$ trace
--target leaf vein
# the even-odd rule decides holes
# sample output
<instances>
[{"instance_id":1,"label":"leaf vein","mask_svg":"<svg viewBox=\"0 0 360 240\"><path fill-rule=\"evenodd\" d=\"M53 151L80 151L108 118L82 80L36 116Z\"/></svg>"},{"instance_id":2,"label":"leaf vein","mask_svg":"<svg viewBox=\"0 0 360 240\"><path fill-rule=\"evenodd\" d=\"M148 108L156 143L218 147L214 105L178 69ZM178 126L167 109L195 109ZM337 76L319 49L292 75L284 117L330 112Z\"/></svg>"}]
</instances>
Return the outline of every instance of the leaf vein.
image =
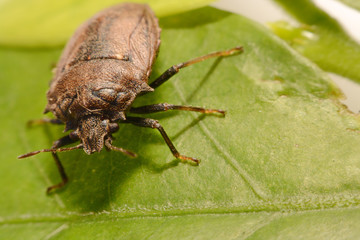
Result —
<instances>
[{"instance_id":1,"label":"leaf vein","mask_svg":"<svg viewBox=\"0 0 360 240\"><path fill-rule=\"evenodd\" d=\"M269 198L269 194L265 192L265 190L261 188L259 184L244 170L236 160L226 149L219 141L218 142L212 133L211 135L211 131L207 128L206 124L200 121L199 124L200 128L216 148L216 150L224 156L224 158L229 165L236 171L256 197L262 200L265 200ZM173 81L172 83L176 92L177 92L183 104L186 104L186 99L183 93L180 89L178 85L177 87L176 81ZM197 115L194 113L191 114L195 117Z\"/></svg>"}]
</instances>

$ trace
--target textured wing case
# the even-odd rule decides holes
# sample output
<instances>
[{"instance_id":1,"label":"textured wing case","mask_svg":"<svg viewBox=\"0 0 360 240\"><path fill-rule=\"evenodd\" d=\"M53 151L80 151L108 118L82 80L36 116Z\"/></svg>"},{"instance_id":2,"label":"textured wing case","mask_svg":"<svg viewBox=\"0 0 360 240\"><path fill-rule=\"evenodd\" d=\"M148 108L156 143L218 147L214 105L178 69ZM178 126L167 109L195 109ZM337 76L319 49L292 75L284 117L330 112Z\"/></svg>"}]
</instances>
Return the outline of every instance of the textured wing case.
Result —
<instances>
[{"instance_id":1,"label":"textured wing case","mask_svg":"<svg viewBox=\"0 0 360 240\"><path fill-rule=\"evenodd\" d=\"M57 66L56 73L51 83L47 94L48 102L45 112L52 111L56 116L64 121L70 117L76 118L85 114L87 110L110 110L114 112L126 110L139 92L152 90L147 83L160 43L160 30L157 19L152 11L147 5L131 3L127 3L111 7L100 12L79 27L66 46ZM120 94L126 96L120 98Z\"/></svg>"},{"instance_id":2,"label":"textured wing case","mask_svg":"<svg viewBox=\"0 0 360 240\"><path fill-rule=\"evenodd\" d=\"M116 59L130 62L137 68L149 76L151 72L151 67L155 59L160 43L160 29L158 25L157 19L152 11L147 5L137 4L123 4L103 10L79 27L72 38L67 45L59 62L56 73L59 75L67 69L81 61L86 61L96 59Z\"/></svg>"}]
</instances>

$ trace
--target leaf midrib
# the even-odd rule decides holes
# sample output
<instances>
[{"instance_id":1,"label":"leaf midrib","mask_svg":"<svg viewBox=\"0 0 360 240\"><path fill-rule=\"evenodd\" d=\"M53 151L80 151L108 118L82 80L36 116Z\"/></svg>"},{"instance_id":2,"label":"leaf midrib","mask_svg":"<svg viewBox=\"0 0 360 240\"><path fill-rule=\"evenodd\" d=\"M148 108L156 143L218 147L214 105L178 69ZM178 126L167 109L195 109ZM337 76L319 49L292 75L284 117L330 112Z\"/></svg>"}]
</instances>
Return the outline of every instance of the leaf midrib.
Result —
<instances>
[{"instance_id":1,"label":"leaf midrib","mask_svg":"<svg viewBox=\"0 0 360 240\"><path fill-rule=\"evenodd\" d=\"M273 215L288 216L292 215L316 212L320 210L324 211L341 210L358 210L360 208L356 206L354 207L343 207L321 208L323 207L303 210L286 209L266 210L263 209L259 210L249 210L247 211L235 209L231 210L226 209L226 212L216 211L216 209L211 209L214 211L205 211L198 209L200 211L182 211L156 212L143 213L120 215L115 211L104 211L100 213L91 212L85 213L79 213L71 212L64 214L56 214L52 215L48 214L40 215L32 215L26 214L22 216L24 217L6 218L0 219L0 225L16 224L39 223L62 222L71 222L71 220L78 220L82 222L90 222L107 221L131 219L153 219L157 218L159 219L192 216L219 216L242 215L268 213Z\"/></svg>"}]
</instances>

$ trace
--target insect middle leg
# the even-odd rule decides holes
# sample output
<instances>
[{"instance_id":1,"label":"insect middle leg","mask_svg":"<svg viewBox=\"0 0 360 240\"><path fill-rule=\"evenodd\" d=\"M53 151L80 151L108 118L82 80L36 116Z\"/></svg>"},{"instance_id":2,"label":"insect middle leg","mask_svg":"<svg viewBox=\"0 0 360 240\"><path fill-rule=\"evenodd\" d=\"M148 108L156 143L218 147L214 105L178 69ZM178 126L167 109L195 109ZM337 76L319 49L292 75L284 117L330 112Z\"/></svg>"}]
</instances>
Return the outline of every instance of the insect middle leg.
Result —
<instances>
[{"instance_id":1,"label":"insect middle leg","mask_svg":"<svg viewBox=\"0 0 360 240\"><path fill-rule=\"evenodd\" d=\"M208 59L211 58L223 56L228 56L232 55L236 53L239 53L243 51L243 47L236 47L228 50L220 51L212 53L199 57L190 60L179 64L174 65L168 69L150 84L150 88L151 87L155 89L161 85L177 73L179 72L179 70L183 68L191 65Z\"/></svg>"},{"instance_id":2,"label":"insect middle leg","mask_svg":"<svg viewBox=\"0 0 360 240\"><path fill-rule=\"evenodd\" d=\"M126 120L121 122L124 123L129 123L133 124L137 126L150 128L157 129L160 133L165 141L174 157L183 161L191 161L198 165L200 161L200 160L195 158L182 155L179 153L170 139L163 128L157 120L152 119L148 118L132 117L128 116Z\"/></svg>"},{"instance_id":3,"label":"insect middle leg","mask_svg":"<svg viewBox=\"0 0 360 240\"><path fill-rule=\"evenodd\" d=\"M64 124L61 120L57 119L52 119L44 118L42 119L36 119L28 121L27 125L28 124L30 126L35 125L46 124L50 123L51 124L62 125Z\"/></svg>"},{"instance_id":4,"label":"insect middle leg","mask_svg":"<svg viewBox=\"0 0 360 240\"><path fill-rule=\"evenodd\" d=\"M190 106L176 105L165 103L161 103L159 104L147 105L139 107L132 107L130 110L131 113L145 114L150 113L161 112L170 110L174 110L193 111L208 114L215 113L219 113L223 115L225 115L225 111L220 109L208 109L197 107Z\"/></svg>"}]
</instances>

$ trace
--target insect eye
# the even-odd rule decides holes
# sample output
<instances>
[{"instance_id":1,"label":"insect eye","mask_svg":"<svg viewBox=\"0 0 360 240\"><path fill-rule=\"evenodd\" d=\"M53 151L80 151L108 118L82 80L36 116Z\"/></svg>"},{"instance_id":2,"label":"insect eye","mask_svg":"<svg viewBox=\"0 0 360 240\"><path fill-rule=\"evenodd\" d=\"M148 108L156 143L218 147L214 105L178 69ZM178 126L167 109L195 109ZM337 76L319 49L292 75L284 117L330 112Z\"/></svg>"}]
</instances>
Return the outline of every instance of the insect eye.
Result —
<instances>
[{"instance_id":1,"label":"insect eye","mask_svg":"<svg viewBox=\"0 0 360 240\"><path fill-rule=\"evenodd\" d=\"M97 97L102 99L103 100L108 102L112 102L116 100L118 93L114 89L108 88L102 88L104 89L97 90L92 92L93 95Z\"/></svg>"},{"instance_id":2,"label":"insect eye","mask_svg":"<svg viewBox=\"0 0 360 240\"><path fill-rule=\"evenodd\" d=\"M124 92L118 92L117 94L117 98L121 98L127 94Z\"/></svg>"},{"instance_id":3,"label":"insect eye","mask_svg":"<svg viewBox=\"0 0 360 240\"><path fill-rule=\"evenodd\" d=\"M58 106L60 110L64 116L67 116L67 114L69 111L69 109L71 105L72 104L74 99L72 98L64 98L60 104Z\"/></svg>"}]
</instances>

